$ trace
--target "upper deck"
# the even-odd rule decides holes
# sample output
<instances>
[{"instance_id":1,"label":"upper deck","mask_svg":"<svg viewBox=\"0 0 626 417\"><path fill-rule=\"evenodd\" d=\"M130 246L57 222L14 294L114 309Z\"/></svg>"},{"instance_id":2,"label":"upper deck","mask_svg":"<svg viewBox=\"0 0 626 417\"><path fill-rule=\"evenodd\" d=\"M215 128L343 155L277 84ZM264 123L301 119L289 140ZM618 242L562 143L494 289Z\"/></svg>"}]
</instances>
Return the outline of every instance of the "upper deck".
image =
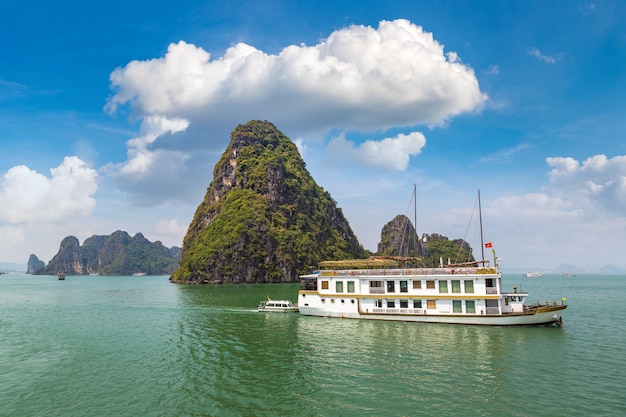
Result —
<instances>
[{"instance_id":1,"label":"upper deck","mask_svg":"<svg viewBox=\"0 0 626 417\"><path fill-rule=\"evenodd\" d=\"M320 262L318 274L307 276L311 278L315 276L324 277L343 277L356 276L365 278L370 277L394 277L411 276L418 277L423 276L427 277L455 275L499 275L498 268L489 266L489 261L483 261L443 265L440 267L424 267L421 263L421 258L407 257L373 257L369 259L346 260L338 261L328 261Z\"/></svg>"}]
</instances>

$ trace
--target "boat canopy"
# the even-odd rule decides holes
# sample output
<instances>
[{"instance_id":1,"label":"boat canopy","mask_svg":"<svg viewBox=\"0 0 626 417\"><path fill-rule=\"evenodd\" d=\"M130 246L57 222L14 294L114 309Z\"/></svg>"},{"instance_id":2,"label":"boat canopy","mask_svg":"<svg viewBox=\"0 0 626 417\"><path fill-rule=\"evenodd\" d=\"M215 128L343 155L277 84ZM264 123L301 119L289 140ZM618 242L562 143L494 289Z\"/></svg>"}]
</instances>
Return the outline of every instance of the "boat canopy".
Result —
<instances>
[{"instance_id":1,"label":"boat canopy","mask_svg":"<svg viewBox=\"0 0 626 417\"><path fill-rule=\"evenodd\" d=\"M400 268L408 266L416 266L422 262L422 258L416 257L391 257L375 256L367 259L353 259L333 261L323 261L319 263L319 269L327 270L346 269L375 269L396 268Z\"/></svg>"}]
</instances>

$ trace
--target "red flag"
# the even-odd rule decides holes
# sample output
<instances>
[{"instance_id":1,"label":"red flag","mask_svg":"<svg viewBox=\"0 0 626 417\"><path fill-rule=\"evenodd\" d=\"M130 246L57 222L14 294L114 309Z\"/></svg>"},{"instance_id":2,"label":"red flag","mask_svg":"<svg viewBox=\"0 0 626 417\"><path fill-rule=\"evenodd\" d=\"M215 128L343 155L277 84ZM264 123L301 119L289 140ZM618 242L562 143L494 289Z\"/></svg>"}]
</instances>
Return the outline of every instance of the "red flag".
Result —
<instances>
[{"instance_id":1,"label":"red flag","mask_svg":"<svg viewBox=\"0 0 626 417\"><path fill-rule=\"evenodd\" d=\"M485 243L485 248L492 248L492 242Z\"/></svg>"}]
</instances>

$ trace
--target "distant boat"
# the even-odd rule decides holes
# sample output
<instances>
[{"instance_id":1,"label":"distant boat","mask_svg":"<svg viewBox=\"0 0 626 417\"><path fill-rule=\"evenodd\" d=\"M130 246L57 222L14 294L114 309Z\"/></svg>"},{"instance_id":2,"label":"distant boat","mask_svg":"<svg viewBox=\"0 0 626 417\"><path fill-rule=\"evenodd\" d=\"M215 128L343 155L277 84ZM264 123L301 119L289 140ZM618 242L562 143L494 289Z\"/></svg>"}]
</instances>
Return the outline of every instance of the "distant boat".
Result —
<instances>
[{"instance_id":1,"label":"distant boat","mask_svg":"<svg viewBox=\"0 0 626 417\"><path fill-rule=\"evenodd\" d=\"M525 277L530 278L538 278L544 276L539 272L526 272L522 275Z\"/></svg>"},{"instance_id":2,"label":"distant boat","mask_svg":"<svg viewBox=\"0 0 626 417\"><path fill-rule=\"evenodd\" d=\"M58 280L65 280L65 275L64 271L59 271L57 275L58 276Z\"/></svg>"},{"instance_id":3,"label":"distant boat","mask_svg":"<svg viewBox=\"0 0 626 417\"><path fill-rule=\"evenodd\" d=\"M148 275L144 272L137 272L132 275L134 276L144 276Z\"/></svg>"},{"instance_id":4,"label":"distant boat","mask_svg":"<svg viewBox=\"0 0 626 417\"><path fill-rule=\"evenodd\" d=\"M272 300L268 297L267 301L261 301L257 307L257 311L262 312L298 312L298 307L288 300Z\"/></svg>"},{"instance_id":5,"label":"distant boat","mask_svg":"<svg viewBox=\"0 0 626 417\"><path fill-rule=\"evenodd\" d=\"M572 277L576 276L576 274L572 272L563 272L562 275L564 277Z\"/></svg>"}]
</instances>

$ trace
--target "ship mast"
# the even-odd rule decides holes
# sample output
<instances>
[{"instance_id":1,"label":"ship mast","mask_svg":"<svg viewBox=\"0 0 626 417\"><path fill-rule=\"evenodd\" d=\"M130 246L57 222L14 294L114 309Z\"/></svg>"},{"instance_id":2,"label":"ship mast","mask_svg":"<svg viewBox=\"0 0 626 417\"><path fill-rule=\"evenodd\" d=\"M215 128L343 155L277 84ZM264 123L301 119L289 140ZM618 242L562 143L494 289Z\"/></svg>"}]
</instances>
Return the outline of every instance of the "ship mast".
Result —
<instances>
[{"instance_id":1,"label":"ship mast","mask_svg":"<svg viewBox=\"0 0 626 417\"><path fill-rule=\"evenodd\" d=\"M482 261L486 260L485 259L484 250L483 233L482 214L481 206L480 191L478 188L478 201L479 215L480 233L481 249L482 257Z\"/></svg>"},{"instance_id":2,"label":"ship mast","mask_svg":"<svg viewBox=\"0 0 626 417\"><path fill-rule=\"evenodd\" d=\"M414 242L414 247L415 255L417 258L418 254L418 243L419 239L417 229L417 218L416 197L416 184L414 184L413 196L414 202L414 225L415 233L413 238Z\"/></svg>"}]
</instances>

